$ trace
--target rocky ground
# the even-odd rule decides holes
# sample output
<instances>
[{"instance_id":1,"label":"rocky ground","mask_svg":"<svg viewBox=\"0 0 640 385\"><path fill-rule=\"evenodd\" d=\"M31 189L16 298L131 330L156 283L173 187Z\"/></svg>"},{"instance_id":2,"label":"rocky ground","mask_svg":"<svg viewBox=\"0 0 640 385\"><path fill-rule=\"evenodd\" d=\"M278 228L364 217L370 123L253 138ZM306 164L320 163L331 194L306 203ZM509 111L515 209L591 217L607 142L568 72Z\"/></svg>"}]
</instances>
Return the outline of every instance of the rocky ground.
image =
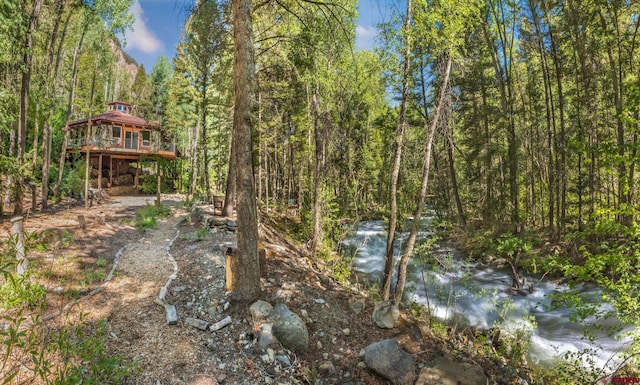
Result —
<instances>
[{"instance_id":1,"label":"rocky ground","mask_svg":"<svg viewBox=\"0 0 640 385\"><path fill-rule=\"evenodd\" d=\"M136 210L148 203L153 203L153 198L112 198L87 210L71 203L28 217L25 226L29 233L41 235L50 246L49 250L33 251L29 256L32 268L42 272L38 276L48 292L49 314L62 313L66 319L82 315L87 322L107 321L109 351L121 354L141 369L126 382L132 384L247 384L351 384L419 383L423 384L450 383L526 383L526 371L512 368L506 360L475 353L477 340L488 338L477 331L448 332L446 338L438 337L423 322L404 314L392 329L380 329L370 318L375 305L362 285L352 284L340 285L327 276L326 267L311 261L303 248L284 238L264 222L260 227L261 241L266 250L266 267L262 283L263 292L260 299L272 305L283 304L304 323L308 334L308 348L291 347L275 342L263 347L260 337L270 319L256 319L249 310L251 304L231 302L225 290L225 252L227 245L235 243L235 234L227 229L203 229L202 223L191 223L192 216L181 206L179 197L166 196L162 202L172 205L172 215L159 223L157 228L141 233L130 225ZM229 318L232 322L216 331L194 328L194 319L204 321L204 327ZM367 348L372 344L387 339L397 340L391 352ZM387 379L375 372L375 360L392 363ZM177 310L177 323L167 324L168 315L158 296ZM396 371L406 364L413 370L410 377ZM400 348L406 352L405 362L395 362ZM85 216L87 223L85 230L79 228L78 215ZM4 235L9 233L8 220L1 223ZM459 377L465 373L473 373L470 379ZM211 207L203 207L203 212L211 211Z\"/></svg>"}]
</instances>

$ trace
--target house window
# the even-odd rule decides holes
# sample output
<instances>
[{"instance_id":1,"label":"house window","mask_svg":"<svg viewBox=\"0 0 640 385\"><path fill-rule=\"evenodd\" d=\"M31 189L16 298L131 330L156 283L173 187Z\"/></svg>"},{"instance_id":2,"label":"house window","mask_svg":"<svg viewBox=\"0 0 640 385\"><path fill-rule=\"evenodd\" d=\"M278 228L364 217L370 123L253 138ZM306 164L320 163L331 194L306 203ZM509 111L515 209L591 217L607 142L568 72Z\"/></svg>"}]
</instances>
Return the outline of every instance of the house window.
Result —
<instances>
[{"instance_id":1,"label":"house window","mask_svg":"<svg viewBox=\"0 0 640 385\"><path fill-rule=\"evenodd\" d=\"M125 108L124 107L123 105L117 105L117 110L121 111Z\"/></svg>"},{"instance_id":2,"label":"house window","mask_svg":"<svg viewBox=\"0 0 640 385\"><path fill-rule=\"evenodd\" d=\"M121 143L122 132L122 128L119 126L113 126L112 129L112 146L115 147L119 147Z\"/></svg>"},{"instance_id":3,"label":"house window","mask_svg":"<svg viewBox=\"0 0 640 385\"><path fill-rule=\"evenodd\" d=\"M125 131L125 148L128 149L138 149L138 145L139 133L134 131Z\"/></svg>"},{"instance_id":4,"label":"house window","mask_svg":"<svg viewBox=\"0 0 640 385\"><path fill-rule=\"evenodd\" d=\"M147 130L143 130L142 133L142 146L150 146L151 144L151 140L150 142L151 136L151 131Z\"/></svg>"}]
</instances>

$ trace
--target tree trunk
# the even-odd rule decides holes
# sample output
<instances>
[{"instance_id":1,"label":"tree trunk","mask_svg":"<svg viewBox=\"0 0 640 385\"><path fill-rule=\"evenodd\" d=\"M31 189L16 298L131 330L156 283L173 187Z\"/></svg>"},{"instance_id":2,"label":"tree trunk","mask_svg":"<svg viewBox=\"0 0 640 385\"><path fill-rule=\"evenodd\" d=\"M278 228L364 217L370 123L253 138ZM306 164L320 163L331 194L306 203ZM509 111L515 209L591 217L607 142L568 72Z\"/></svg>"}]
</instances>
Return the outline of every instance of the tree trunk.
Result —
<instances>
[{"instance_id":1,"label":"tree trunk","mask_svg":"<svg viewBox=\"0 0 640 385\"><path fill-rule=\"evenodd\" d=\"M202 123L201 130L202 134L201 143L201 148L203 152L203 168L204 178L205 198L208 203L211 203L211 196L209 164L208 148L207 125L207 100L206 95L208 80L208 73L204 72L202 83L201 105Z\"/></svg>"},{"instance_id":2,"label":"tree trunk","mask_svg":"<svg viewBox=\"0 0 640 385\"><path fill-rule=\"evenodd\" d=\"M232 261L230 268L233 285L232 290L236 299L249 301L256 299L260 294L260 273L258 251L258 240L257 211L254 181L252 141L252 119L254 99L255 77L255 68L251 8L251 0L232 0L232 6L234 17L233 27L234 31L234 78L235 98L233 132L237 150L235 155L236 173L236 183L238 200L237 215L238 220L237 235L237 252Z\"/></svg>"},{"instance_id":3,"label":"tree trunk","mask_svg":"<svg viewBox=\"0 0 640 385\"><path fill-rule=\"evenodd\" d=\"M319 90L319 85L317 83L313 98L313 106L315 146L314 186L313 219L313 233L311 241L311 252L314 257L317 257L318 247L321 245L323 237L321 222L322 216L322 200L321 191L322 183L321 178L323 163L323 153L322 149L323 143L323 136L321 133L321 126L319 108L320 99Z\"/></svg>"},{"instance_id":4,"label":"tree trunk","mask_svg":"<svg viewBox=\"0 0 640 385\"><path fill-rule=\"evenodd\" d=\"M44 0L36 0L31 14L29 20L24 49L23 64L24 68L22 74L20 97L19 116L18 120L17 137L18 150L17 151L18 165L22 165L24 161L24 157L26 150L27 122L28 113L27 113L29 102L29 93L31 80L34 38L43 1ZM23 197L24 193L22 176L18 174L18 177L13 181L15 185L15 200L14 215L21 215L23 212Z\"/></svg>"},{"instance_id":5,"label":"tree trunk","mask_svg":"<svg viewBox=\"0 0 640 385\"><path fill-rule=\"evenodd\" d=\"M449 132L447 129L446 145L448 160L449 169L452 187L452 193L453 193L456 206L458 220L460 225L466 226L466 215L465 215L459 190L458 181L456 173L454 154L454 145L453 132ZM455 127L455 124L447 124L448 126Z\"/></svg>"},{"instance_id":6,"label":"tree trunk","mask_svg":"<svg viewBox=\"0 0 640 385\"><path fill-rule=\"evenodd\" d=\"M407 266L413 251L418 232L420 229L420 221L424 208L427 193L432 146L436 128L443 111L444 102L445 102L452 63L451 55L447 55L447 60L443 75L443 79L439 96L439 100L431 122L428 128L423 158L422 179L420 193L417 206L415 211L411 229L404 251L400 260L397 283L394 297L397 304L401 302L406 280L406 274Z\"/></svg>"},{"instance_id":7,"label":"tree trunk","mask_svg":"<svg viewBox=\"0 0 640 385\"><path fill-rule=\"evenodd\" d=\"M200 134L200 119L199 117L194 128L193 141L191 145L191 149L192 157L191 155L192 163L192 168L190 192L192 199L196 197L198 176L199 165L198 146Z\"/></svg>"},{"instance_id":8,"label":"tree trunk","mask_svg":"<svg viewBox=\"0 0 640 385\"><path fill-rule=\"evenodd\" d=\"M402 93L400 112L395 137L395 152L394 161L392 167L389 196L390 202L390 214L388 228L385 262L384 281L382 291L383 300L389 300L391 292L391 282L393 278L394 254L394 248L393 246L397 221L397 189L402 153L402 147L406 125L406 115L410 76L411 48L411 38L409 31L411 24L411 0L407 0L405 23L405 44Z\"/></svg>"},{"instance_id":9,"label":"tree trunk","mask_svg":"<svg viewBox=\"0 0 640 385\"><path fill-rule=\"evenodd\" d=\"M614 98L616 131L617 143L617 172L617 208L625 212L628 211L627 205L628 201L627 190L629 187L625 162L628 160L625 157L626 152L625 147L625 129L623 121L623 103L622 98L623 94L622 87L623 87L621 70L619 69L620 63L616 61L616 56L610 43L606 43L606 50L609 63L609 72L612 84ZM628 214L618 214L619 222L630 227L633 216ZM606 11L600 8L600 18L603 31L608 31L607 23L605 15ZM614 13L611 17L616 18L618 14ZM621 60L619 51L617 57ZM619 38L616 32L616 39L620 39Z\"/></svg>"},{"instance_id":10,"label":"tree trunk","mask_svg":"<svg viewBox=\"0 0 640 385\"><path fill-rule=\"evenodd\" d=\"M234 204L234 200L236 193L236 163L235 159L236 155L236 141L232 135L228 172L226 184L225 197L224 205L221 214L222 216L231 217L233 216Z\"/></svg>"},{"instance_id":11,"label":"tree trunk","mask_svg":"<svg viewBox=\"0 0 640 385\"><path fill-rule=\"evenodd\" d=\"M48 206L50 166L51 160L52 132L53 131L52 120L55 112L54 93L57 88L57 78L62 50L62 45L66 36L67 31L72 12L70 12L66 18L56 53L55 47L60 23L66 5L66 1L57 1L57 8L56 19L49 47L49 56L47 66L47 75L49 84L46 85L46 93L49 104L49 109L47 117L43 125L43 142L42 185L42 196L41 201L42 209L46 209Z\"/></svg>"},{"instance_id":12,"label":"tree trunk","mask_svg":"<svg viewBox=\"0 0 640 385\"><path fill-rule=\"evenodd\" d=\"M79 54L82 48L84 39L89 25L89 20L88 16L84 16L88 19L86 19L82 29L79 41L74 50L72 69L72 73L66 115L66 119L68 122L71 118L72 107L75 95L75 88L77 77L77 67ZM58 175L56 183L54 186L54 192L57 197L60 197L61 192L60 187L63 175L66 156L66 150L69 133L67 126L63 140L60 153Z\"/></svg>"}]
</instances>

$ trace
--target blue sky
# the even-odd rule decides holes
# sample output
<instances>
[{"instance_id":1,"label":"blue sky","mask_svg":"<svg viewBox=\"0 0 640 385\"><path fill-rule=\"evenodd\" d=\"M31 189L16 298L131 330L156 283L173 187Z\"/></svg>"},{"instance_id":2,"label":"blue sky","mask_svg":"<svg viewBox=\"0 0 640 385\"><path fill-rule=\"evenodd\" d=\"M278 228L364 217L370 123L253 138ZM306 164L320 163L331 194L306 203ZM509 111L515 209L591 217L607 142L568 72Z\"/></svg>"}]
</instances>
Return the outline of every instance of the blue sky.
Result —
<instances>
[{"instance_id":1,"label":"blue sky","mask_svg":"<svg viewBox=\"0 0 640 385\"><path fill-rule=\"evenodd\" d=\"M172 58L175 52L175 48L179 41L181 29L187 14L186 10L193 1L185 0L136 0L132 6L131 11L137 17L132 29L125 34L126 43L125 51L135 59L139 64L143 64L147 73L151 71L158 57L162 55ZM399 0L360 0L359 9L359 17L356 30L356 45L358 49L371 49L374 45L376 33L376 25L381 22L388 21L391 16L392 8L398 8Z\"/></svg>"}]
</instances>

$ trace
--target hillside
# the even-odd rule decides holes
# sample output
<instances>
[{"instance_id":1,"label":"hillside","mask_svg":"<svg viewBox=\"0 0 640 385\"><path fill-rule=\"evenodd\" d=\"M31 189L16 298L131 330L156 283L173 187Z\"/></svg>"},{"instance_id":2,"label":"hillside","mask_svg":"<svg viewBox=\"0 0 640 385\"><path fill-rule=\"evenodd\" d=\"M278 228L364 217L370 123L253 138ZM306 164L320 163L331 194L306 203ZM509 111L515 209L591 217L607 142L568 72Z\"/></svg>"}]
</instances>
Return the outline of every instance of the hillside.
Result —
<instances>
[{"instance_id":1,"label":"hillside","mask_svg":"<svg viewBox=\"0 0 640 385\"><path fill-rule=\"evenodd\" d=\"M365 283L339 284L328 275L329 267L309 260L306 250L279 234L265 217L260 228L261 241L266 249L266 268L262 283L263 293L261 299L273 305L284 304L304 321L308 332L309 348L305 351L294 351L276 343L260 348L261 321L254 322L247 303L235 303L225 291L224 249L235 241L235 235L229 231L203 230L200 224L190 224L190 217L176 197L165 197L164 202L173 206L170 217L159 221L157 228L140 232L132 227L136 212L154 199L148 197L111 199L88 210L70 203L28 218L25 225L28 234L41 234L38 251L30 251L29 258L33 270L32 281L47 290L47 304L42 313L47 321L35 325L50 334L84 321L94 333L103 330L105 355L135 366L139 370L127 372L121 383L186 384L384 384L388 382L367 367L362 351L370 344L392 338L414 359L415 379L422 370L424 379L434 375L444 377L441 368L460 372L459 365L467 365L465 371L476 371L496 384L526 383L527 371L514 369L518 364L499 357L491 346L488 332L473 330L430 329L426 318L408 310L403 313L397 327L382 330L372 321L371 314L375 304ZM215 332L203 331L191 326L193 317L212 324L230 316L231 324ZM176 306L178 318L177 324L167 324L165 309L157 304L164 286L166 302ZM24 367L12 383L22 383L30 378ZM79 214L85 217L88 226L82 231L77 222ZM21 360L18 348L13 354L13 359ZM10 310L2 314L5 323L11 314Z\"/></svg>"}]
</instances>

